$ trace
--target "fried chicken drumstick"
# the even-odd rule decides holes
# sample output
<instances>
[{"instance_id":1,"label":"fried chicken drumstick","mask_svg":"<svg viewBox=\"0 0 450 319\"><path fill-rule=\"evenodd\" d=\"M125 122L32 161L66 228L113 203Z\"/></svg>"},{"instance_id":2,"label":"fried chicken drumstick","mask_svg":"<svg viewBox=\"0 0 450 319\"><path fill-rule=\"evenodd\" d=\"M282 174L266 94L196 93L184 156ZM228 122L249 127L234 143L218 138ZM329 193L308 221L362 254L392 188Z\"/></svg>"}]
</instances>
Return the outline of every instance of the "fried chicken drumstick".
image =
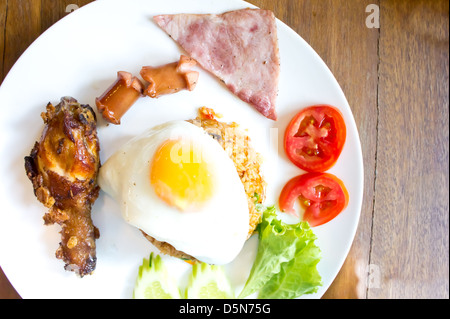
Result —
<instances>
[{"instance_id":1,"label":"fried chicken drumstick","mask_svg":"<svg viewBox=\"0 0 450 319\"><path fill-rule=\"evenodd\" d=\"M25 170L33 185L34 193L38 200L50 209L43 217L45 225L50 225L56 223L61 226L61 240L60 245L56 252L56 257L66 262L65 269L76 273L82 277L93 272L96 266L96 246L95 241L99 236L99 231L93 224L91 217L91 208L98 196L99 190L97 183L97 176L100 165L99 152L99 143L96 130L96 120L95 113L89 105L81 105L75 99L68 97L63 97L58 105L54 106L50 103L46 106L46 112L41 114L45 125L40 141L35 143L30 155L25 158Z\"/></svg>"}]
</instances>

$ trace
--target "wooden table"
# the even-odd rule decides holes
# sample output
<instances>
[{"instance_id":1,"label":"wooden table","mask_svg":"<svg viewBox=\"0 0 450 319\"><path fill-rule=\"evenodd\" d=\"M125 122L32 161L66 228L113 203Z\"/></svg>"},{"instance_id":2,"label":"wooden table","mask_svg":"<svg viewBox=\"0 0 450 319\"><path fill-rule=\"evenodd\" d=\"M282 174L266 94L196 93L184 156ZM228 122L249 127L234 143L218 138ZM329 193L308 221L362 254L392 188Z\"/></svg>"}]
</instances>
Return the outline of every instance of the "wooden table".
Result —
<instances>
[{"instance_id":1,"label":"wooden table","mask_svg":"<svg viewBox=\"0 0 450 319\"><path fill-rule=\"evenodd\" d=\"M255 5L270 10L305 39L325 61L336 77L348 99L358 127L363 151L365 174L364 197L359 227L349 255L339 274L323 298L449 298L449 47L449 2L444 0L249 0ZM3 79L17 59L33 40L54 23L66 15L67 6L73 4L81 7L91 0L0 0L0 78ZM5 276L0 271L0 298L20 298Z\"/></svg>"}]
</instances>

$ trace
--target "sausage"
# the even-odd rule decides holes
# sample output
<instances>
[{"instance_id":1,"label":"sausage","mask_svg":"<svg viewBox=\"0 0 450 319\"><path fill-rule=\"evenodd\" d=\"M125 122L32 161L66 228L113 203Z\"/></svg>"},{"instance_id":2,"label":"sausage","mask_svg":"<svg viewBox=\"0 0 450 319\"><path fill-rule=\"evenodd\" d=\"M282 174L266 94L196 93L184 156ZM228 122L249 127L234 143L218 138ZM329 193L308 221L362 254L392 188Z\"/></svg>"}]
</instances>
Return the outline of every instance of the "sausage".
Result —
<instances>
[{"instance_id":1,"label":"sausage","mask_svg":"<svg viewBox=\"0 0 450 319\"><path fill-rule=\"evenodd\" d=\"M117 72L117 79L102 95L95 100L98 110L106 121L113 124L120 124L121 118L137 100L141 96L148 96L155 98L165 94L172 94L184 89L191 91L195 88L199 76L198 72L189 70L197 63L194 59L181 55L179 61L157 67L145 66L141 69L140 73L143 79L149 83L146 88L140 80L129 73L124 71Z\"/></svg>"},{"instance_id":2,"label":"sausage","mask_svg":"<svg viewBox=\"0 0 450 319\"><path fill-rule=\"evenodd\" d=\"M191 91L194 89L198 81L199 73L195 71L191 71L190 68L196 65L196 61L193 59L183 55L181 55L180 60L177 62L170 63L159 67L145 66L141 69L140 74L145 81L150 83L144 91L144 94L149 96L155 98L165 94L172 94L184 89Z\"/></svg>"},{"instance_id":3,"label":"sausage","mask_svg":"<svg viewBox=\"0 0 450 319\"><path fill-rule=\"evenodd\" d=\"M139 97L143 95L144 86L140 80L129 73L124 71L119 71L117 74L117 79L100 97L96 98L96 103L98 110L106 121L115 124L120 124L120 119L136 101Z\"/></svg>"}]
</instances>

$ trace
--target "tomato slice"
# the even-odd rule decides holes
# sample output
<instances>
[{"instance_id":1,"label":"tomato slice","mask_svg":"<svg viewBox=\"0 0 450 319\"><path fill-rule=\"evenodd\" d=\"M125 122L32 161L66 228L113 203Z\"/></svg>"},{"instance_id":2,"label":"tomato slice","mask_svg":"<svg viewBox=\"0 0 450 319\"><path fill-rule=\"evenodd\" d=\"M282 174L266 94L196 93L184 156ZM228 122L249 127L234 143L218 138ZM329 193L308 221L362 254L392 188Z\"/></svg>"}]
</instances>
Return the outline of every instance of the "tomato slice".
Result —
<instances>
[{"instance_id":1,"label":"tomato slice","mask_svg":"<svg viewBox=\"0 0 450 319\"><path fill-rule=\"evenodd\" d=\"M333 219L347 206L349 198L348 193L342 181L332 174L326 173L319 173L308 173L295 177L288 182L283 189L280 195L279 202L280 209L284 212L298 216L300 215L295 211L294 205L296 200L300 199L300 204L304 209L302 220L308 222L313 227L321 225L326 223Z\"/></svg>"},{"instance_id":2,"label":"tomato slice","mask_svg":"<svg viewBox=\"0 0 450 319\"><path fill-rule=\"evenodd\" d=\"M346 126L342 115L340 111L334 107L327 105L316 105L304 109L297 114L292 120L288 126L285 133L284 144L285 150L288 157L296 166L308 172L324 172L333 166L340 155L345 143L346 135Z\"/></svg>"}]
</instances>

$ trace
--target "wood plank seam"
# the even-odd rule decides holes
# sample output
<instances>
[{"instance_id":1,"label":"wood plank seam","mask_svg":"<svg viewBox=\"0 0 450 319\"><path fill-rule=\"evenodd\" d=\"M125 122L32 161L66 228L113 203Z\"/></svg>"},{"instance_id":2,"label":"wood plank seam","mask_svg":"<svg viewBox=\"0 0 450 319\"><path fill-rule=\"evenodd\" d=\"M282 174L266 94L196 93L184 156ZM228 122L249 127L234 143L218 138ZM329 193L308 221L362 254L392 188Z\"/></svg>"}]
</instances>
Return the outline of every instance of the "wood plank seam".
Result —
<instances>
[{"instance_id":1,"label":"wood plank seam","mask_svg":"<svg viewBox=\"0 0 450 319\"><path fill-rule=\"evenodd\" d=\"M369 269L372 262L372 249L373 245L374 223L375 207L376 195L377 163L379 135L379 116L380 112L379 103L380 97L379 93L380 79L380 66L381 62L380 51L381 27L381 14L382 0L380 0L378 3L380 15L379 19L380 21L378 28L377 49L377 55L378 59L377 64L377 73L376 96L376 123L375 128L376 134L374 160L373 188L371 220L370 231L370 240L368 258L368 264L366 269ZM370 281L371 279L371 275L366 273L366 290L364 299L368 299L369 293L369 289L371 289Z\"/></svg>"}]
</instances>

